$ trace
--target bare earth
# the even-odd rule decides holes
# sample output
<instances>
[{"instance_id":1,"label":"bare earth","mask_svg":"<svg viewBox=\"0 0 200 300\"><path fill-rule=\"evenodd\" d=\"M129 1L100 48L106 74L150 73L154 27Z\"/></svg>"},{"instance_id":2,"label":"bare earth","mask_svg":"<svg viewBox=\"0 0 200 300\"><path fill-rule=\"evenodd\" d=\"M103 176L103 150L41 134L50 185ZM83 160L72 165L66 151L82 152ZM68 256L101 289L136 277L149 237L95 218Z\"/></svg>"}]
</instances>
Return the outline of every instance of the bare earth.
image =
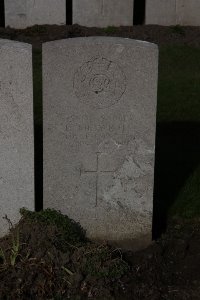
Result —
<instances>
[{"instance_id":1,"label":"bare earth","mask_svg":"<svg viewBox=\"0 0 200 300\"><path fill-rule=\"evenodd\" d=\"M4 38L21 41L33 44L34 47L40 47L42 42L60 39L77 37L96 36L116 36L129 38L142 40L152 42L160 45L181 44L198 47L200 46L200 27L183 27L175 26L167 27L155 25L140 26L128 27L108 27L107 29L91 28L82 27L78 25L66 26L59 26L50 25L46 26L36 26L23 30L16 30L9 28L0 28L0 38Z\"/></svg>"}]
</instances>

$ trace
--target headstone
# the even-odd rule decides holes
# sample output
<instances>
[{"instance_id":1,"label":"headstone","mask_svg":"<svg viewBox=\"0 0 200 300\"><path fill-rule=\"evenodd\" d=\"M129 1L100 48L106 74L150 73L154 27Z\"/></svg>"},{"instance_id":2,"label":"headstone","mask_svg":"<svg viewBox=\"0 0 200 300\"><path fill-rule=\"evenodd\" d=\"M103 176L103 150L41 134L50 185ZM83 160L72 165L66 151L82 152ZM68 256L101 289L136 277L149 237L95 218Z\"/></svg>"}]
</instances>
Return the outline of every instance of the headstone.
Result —
<instances>
[{"instance_id":1,"label":"headstone","mask_svg":"<svg viewBox=\"0 0 200 300\"><path fill-rule=\"evenodd\" d=\"M66 24L66 0L20 0L15 1L11 0L5 0L5 26L10 26L10 27L22 29L31 26L35 25L54 24L62 25Z\"/></svg>"},{"instance_id":2,"label":"headstone","mask_svg":"<svg viewBox=\"0 0 200 300\"><path fill-rule=\"evenodd\" d=\"M31 45L1 39L0 42L0 192L1 197L0 202L0 236L7 233L9 223L3 218L7 215L8 219L14 224L20 219L19 209L23 206L31 210L34 209L34 156L33 133L33 99L32 76L32 50Z\"/></svg>"},{"instance_id":3,"label":"headstone","mask_svg":"<svg viewBox=\"0 0 200 300\"><path fill-rule=\"evenodd\" d=\"M184 18L182 24L183 25L196 26L200 26L200 1L198 0L189 0L191 1L184 0Z\"/></svg>"},{"instance_id":4,"label":"headstone","mask_svg":"<svg viewBox=\"0 0 200 300\"><path fill-rule=\"evenodd\" d=\"M153 199L154 158L156 115L157 68L158 58L157 46L150 43L120 38L96 37L76 38L46 43L43 45L44 137L44 208L50 207L59 210L81 224L87 231L88 237L99 240L108 240L114 244L135 249L149 245L151 238Z\"/></svg>"},{"instance_id":5,"label":"headstone","mask_svg":"<svg viewBox=\"0 0 200 300\"><path fill-rule=\"evenodd\" d=\"M83 26L92 27L98 27L119 26L133 26L133 8L134 0L77 0L73 0L73 24L78 24Z\"/></svg>"},{"instance_id":6,"label":"headstone","mask_svg":"<svg viewBox=\"0 0 200 300\"><path fill-rule=\"evenodd\" d=\"M155 24L167 26L174 25L176 24L176 0L146 0L146 7L145 24Z\"/></svg>"},{"instance_id":7,"label":"headstone","mask_svg":"<svg viewBox=\"0 0 200 300\"><path fill-rule=\"evenodd\" d=\"M191 1L185 0L146 0L146 11L145 24L154 24L167 26L174 25L181 25L200 26L200 0L189 0Z\"/></svg>"}]
</instances>

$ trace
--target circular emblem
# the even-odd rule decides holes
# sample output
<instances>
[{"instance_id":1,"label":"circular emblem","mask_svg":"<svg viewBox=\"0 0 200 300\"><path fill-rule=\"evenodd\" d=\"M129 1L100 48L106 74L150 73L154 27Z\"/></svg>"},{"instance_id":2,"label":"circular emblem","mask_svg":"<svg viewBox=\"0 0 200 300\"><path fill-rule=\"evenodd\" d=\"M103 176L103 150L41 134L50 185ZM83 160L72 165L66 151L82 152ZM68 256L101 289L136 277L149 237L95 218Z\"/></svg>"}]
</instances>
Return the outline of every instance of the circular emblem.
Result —
<instances>
[{"instance_id":1,"label":"circular emblem","mask_svg":"<svg viewBox=\"0 0 200 300\"><path fill-rule=\"evenodd\" d=\"M74 76L74 88L76 96L82 101L95 108L106 108L111 106L118 102L122 96L125 91L126 87L126 82L125 75L117 64L102 57L97 57L83 64L77 71Z\"/></svg>"}]
</instances>

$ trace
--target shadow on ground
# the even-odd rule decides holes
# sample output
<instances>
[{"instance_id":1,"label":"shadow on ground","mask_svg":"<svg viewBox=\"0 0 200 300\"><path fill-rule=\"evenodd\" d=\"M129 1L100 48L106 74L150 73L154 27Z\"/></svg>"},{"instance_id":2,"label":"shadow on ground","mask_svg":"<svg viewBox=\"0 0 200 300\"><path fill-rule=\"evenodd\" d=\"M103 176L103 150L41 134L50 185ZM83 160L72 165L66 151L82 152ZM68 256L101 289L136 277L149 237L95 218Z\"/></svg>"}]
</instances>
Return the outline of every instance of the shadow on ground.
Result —
<instances>
[{"instance_id":1,"label":"shadow on ground","mask_svg":"<svg viewBox=\"0 0 200 300\"><path fill-rule=\"evenodd\" d=\"M35 133L34 131L35 147L35 210L38 211L42 210L43 208L43 132L42 125L37 125L36 123L34 127Z\"/></svg>"},{"instance_id":2,"label":"shadow on ground","mask_svg":"<svg viewBox=\"0 0 200 300\"><path fill-rule=\"evenodd\" d=\"M43 127L42 123L43 117L42 91L42 56L41 49L34 49L33 54L33 86L34 94L33 92L34 98L34 130L35 152L35 208L37 212L43 209Z\"/></svg>"},{"instance_id":3,"label":"shadow on ground","mask_svg":"<svg viewBox=\"0 0 200 300\"><path fill-rule=\"evenodd\" d=\"M177 122L167 123L157 123L156 146L155 173L154 194L154 206L153 229L153 239L157 239L166 230L167 220L167 216L170 208L176 200L176 197L190 175L193 172L200 162L200 123L196 122Z\"/></svg>"}]
</instances>

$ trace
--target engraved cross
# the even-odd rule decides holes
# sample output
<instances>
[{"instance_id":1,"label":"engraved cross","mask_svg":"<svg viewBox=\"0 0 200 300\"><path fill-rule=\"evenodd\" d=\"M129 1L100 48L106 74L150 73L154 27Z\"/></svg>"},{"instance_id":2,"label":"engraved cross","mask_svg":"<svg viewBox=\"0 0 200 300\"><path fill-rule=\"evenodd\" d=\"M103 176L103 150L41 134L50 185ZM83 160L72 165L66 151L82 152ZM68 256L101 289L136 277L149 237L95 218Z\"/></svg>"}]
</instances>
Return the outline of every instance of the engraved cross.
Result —
<instances>
[{"instance_id":1,"label":"engraved cross","mask_svg":"<svg viewBox=\"0 0 200 300\"><path fill-rule=\"evenodd\" d=\"M99 185L99 178L101 174L106 173L114 173L115 171L116 170L108 171L110 170L103 171L105 170L100 170L99 167L99 157L101 153L99 152L97 152L96 155L97 155L96 158L96 169L94 170L84 170L80 169L80 175L84 174L82 173L95 174L96 178L96 201L95 205L97 208L98 201Z\"/></svg>"}]
</instances>

